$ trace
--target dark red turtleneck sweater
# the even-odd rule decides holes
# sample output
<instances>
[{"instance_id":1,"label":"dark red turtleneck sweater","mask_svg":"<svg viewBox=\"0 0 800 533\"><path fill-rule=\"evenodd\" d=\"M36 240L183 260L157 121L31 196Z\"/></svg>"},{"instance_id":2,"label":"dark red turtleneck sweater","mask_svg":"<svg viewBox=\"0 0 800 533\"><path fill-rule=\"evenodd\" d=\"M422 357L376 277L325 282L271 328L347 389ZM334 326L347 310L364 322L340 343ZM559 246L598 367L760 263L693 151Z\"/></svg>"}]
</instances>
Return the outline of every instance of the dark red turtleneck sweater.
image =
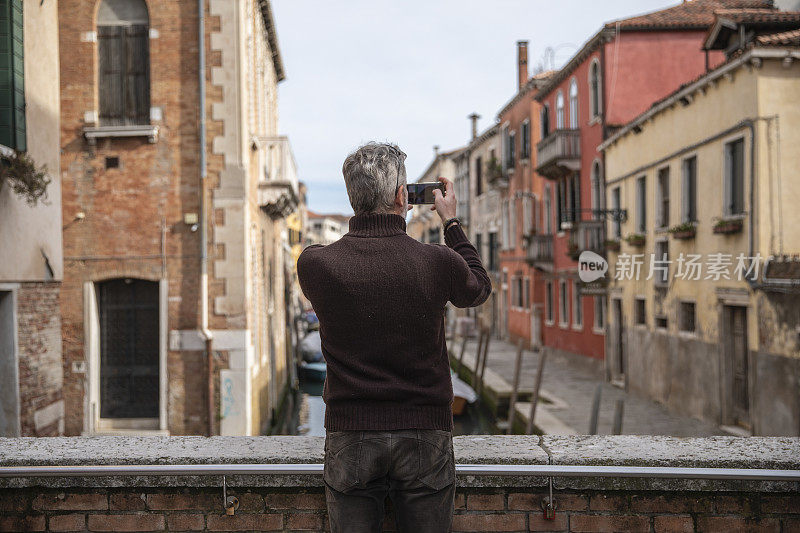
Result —
<instances>
[{"instance_id":1,"label":"dark red turtleneck sweater","mask_svg":"<svg viewBox=\"0 0 800 533\"><path fill-rule=\"evenodd\" d=\"M492 286L477 252L458 225L452 225L444 235L447 246L421 243L406 235L406 221L397 214L367 214L351 217L348 234L333 244L308 246L298 258L297 269L300 286L319 317L322 350L328 367L323 396L326 405L325 426L328 431L349 430L385 430L410 428L452 430L452 387L445 337L445 304L449 301L458 307L478 306L487 299Z\"/></svg>"}]
</instances>

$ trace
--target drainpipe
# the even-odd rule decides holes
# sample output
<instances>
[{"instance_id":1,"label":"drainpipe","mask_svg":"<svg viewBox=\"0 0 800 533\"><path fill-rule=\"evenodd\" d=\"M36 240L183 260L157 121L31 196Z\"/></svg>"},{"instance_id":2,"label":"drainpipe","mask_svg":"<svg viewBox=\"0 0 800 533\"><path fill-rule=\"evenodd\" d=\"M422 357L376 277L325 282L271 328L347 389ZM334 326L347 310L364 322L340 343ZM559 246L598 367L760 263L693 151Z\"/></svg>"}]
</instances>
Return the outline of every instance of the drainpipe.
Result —
<instances>
[{"instance_id":1,"label":"drainpipe","mask_svg":"<svg viewBox=\"0 0 800 533\"><path fill-rule=\"evenodd\" d=\"M201 273L200 277L201 295L201 332L205 341L205 355L207 362L207 396L208 436L214 436L214 394L215 390L214 379L213 336L208 326L208 290L207 213L206 209L207 195L206 127L205 48L204 0L198 0L198 48L199 52L198 61L199 105L200 189L201 193L199 214L200 224Z\"/></svg>"}]
</instances>

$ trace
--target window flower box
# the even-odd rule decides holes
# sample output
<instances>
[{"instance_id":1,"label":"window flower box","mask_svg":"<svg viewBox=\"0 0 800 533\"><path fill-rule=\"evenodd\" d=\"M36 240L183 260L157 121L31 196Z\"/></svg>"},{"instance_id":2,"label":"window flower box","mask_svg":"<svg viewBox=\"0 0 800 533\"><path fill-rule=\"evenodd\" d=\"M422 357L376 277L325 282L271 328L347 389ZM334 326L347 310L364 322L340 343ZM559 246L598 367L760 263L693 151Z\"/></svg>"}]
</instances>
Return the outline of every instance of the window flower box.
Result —
<instances>
[{"instance_id":1,"label":"window flower box","mask_svg":"<svg viewBox=\"0 0 800 533\"><path fill-rule=\"evenodd\" d=\"M743 219L739 218L733 219L718 219L713 227L713 232L716 234L733 234L741 232L743 228Z\"/></svg>"},{"instance_id":2,"label":"window flower box","mask_svg":"<svg viewBox=\"0 0 800 533\"><path fill-rule=\"evenodd\" d=\"M634 233L636 234L631 234L626 237L625 240L630 246L637 247L643 247L646 241L646 237L644 234Z\"/></svg>"},{"instance_id":3,"label":"window flower box","mask_svg":"<svg viewBox=\"0 0 800 533\"><path fill-rule=\"evenodd\" d=\"M681 240L687 240L695 238L696 234L696 224L693 222L684 222L684 223L674 226L667 231L676 239Z\"/></svg>"},{"instance_id":4,"label":"window flower box","mask_svg":"<svg viewBox=\"0 0 800 533\"><path fill-rule=\"evenodd\" d=\"M607 251L619 252L621 248L620 240L616 239L610 239L604 241L604 246Z\"/></svg>"}]
</instances>

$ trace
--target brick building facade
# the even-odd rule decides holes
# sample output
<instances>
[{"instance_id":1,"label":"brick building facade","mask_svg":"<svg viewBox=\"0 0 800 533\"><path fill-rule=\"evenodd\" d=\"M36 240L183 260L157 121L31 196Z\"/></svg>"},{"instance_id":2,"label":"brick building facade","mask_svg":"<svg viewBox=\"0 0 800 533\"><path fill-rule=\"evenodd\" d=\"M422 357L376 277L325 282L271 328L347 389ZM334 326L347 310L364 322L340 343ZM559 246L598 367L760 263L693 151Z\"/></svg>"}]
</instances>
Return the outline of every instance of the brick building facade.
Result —
<instances>
[{"instance_id":1,"label":"brick building facade","mask_svg":"<svg viewBox=\"0 0 800 533\"><path fill-rule=\"evenodd\" d=\"M207 1L201 18L196 2L156 0L62 0L59 4L61 64L61 140L63 177L65 279L60 299L63 318L66 434L142 431L179 434L255 434L269 430L289 378L284 277L291 255L284 254L285 218L297 204L297 180L288 140L277 136L277 83L284 77L269 1Z\"/></svg>"}]
</instances>

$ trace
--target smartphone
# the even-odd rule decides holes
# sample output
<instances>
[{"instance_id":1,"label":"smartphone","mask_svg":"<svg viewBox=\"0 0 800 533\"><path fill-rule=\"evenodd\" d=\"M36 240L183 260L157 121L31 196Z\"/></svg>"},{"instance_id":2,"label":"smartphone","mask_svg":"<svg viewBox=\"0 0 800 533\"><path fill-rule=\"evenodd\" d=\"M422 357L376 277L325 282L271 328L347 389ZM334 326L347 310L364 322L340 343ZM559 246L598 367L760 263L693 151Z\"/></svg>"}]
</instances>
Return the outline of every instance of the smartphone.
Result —
<instances>
[{"instance_id":1,"label":"smartphone","mask_svg":"<svg viewBox=\"0 0 800 533\"><path fill-rule=\"evenodd\" d=\"M440 182L436 182L432 183L415 183L407 184L408 196L408 204L433 204L435 199L433 191L438 188L444 195L444 183Z\"/></svg>"}]
</instances>

